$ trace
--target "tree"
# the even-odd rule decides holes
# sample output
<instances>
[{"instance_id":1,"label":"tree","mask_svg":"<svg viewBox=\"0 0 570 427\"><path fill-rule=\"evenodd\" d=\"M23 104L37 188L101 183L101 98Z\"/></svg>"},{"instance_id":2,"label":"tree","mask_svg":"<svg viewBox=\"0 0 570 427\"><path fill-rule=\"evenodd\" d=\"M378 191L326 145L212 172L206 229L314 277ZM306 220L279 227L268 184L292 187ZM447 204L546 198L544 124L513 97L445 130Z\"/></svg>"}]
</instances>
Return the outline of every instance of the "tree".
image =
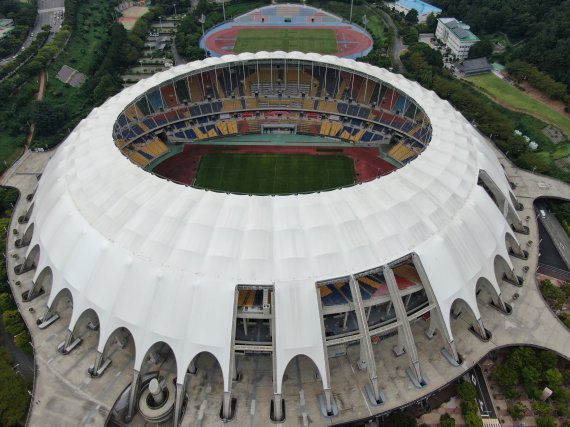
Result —
<instances>
[{"instance_id":1,"label":"tree","mask_svg":"<svg viewBox=\"0 0 570 427\"><path fill-rule=\"evenodd\" d=\"M454 418L449 415L450 414L445 413L440 416L440 422L439 420L440 426L441 427L455 427L456 423Z\"/></svg>"},{"instance_id":2,"label":"tree","mask_svg":"<svg viewBox=\"0 0 570 427\"><path fill-rule=\"evenodd\" d=\"M548 369L545 373L545 379L548 387L552 389L555 389L560 386L563 382L563 376L561 372L556 368L550 368L552 369Z\"/></svg>"},{"instance_id":3,"label":"tree","mask_svg":"<svg viewBox=\"0 0 570 427\"><path fill-rule=\"evenodd\" d=\"M24 425L29 405L30 398L28 394L28 386L26 382L12 367L12 361L6 349L0 347L0 425L7 427L14 427Z\"/></svg>"},{"instance_id":4,"label":"tree","mask_svg":"<svg viewBox=\"0 0 570 427\"><path fill-rule=\"evenodd\" d=\"M516 421L521 420L524 416L526 408L526 407L519 402L518 402L513 405L508 407L508 412L512 419Z\"/></svg>"},{"instance_id":5,"label":"tree","mask_svg":"<svg viewBox=\"0 0 570 427\"><path fill-rule=\"evenodd\" d=\"M557 422L555 418L551 416L547 416L545 417L540 417L536 419L537 427L555 427L557 426Z\"/></svg>"},{"instance_id":6,"label":"tree","mask_svg":"<svg viewBox=\"0 0 570 427\"><path fill-rule=\"evenodd\" d=\"M426 21L426 25L429 32L435 32L438 24L437 17L432 13L431 13L427 16Z\"/></svg>"},{"instance_id":7,"label":"tree","mask_svg":"<svg viewBox=\"0 0 570 427\"><path fill-rule=\"evenodd\" d=\"M14 336L15 336L24 331L25 327L17 310L9 310L2 313L4 325L6 332Z\"/></svg>"},{"instance_id":8,"label":"tree","mask_svg":"<svg viewBox=\"0 0 570 427\"><path fill-rule=\"evenodd\" d=\"M475 386L468 382L464 381L459 384L458 389L457 388L459 398L464 401L473 401L475 400L477 395Z\"/></svg>"},{"instance_id":9,"label":"tree","mask_svg":"<svg viewBox=\"0 0 570 427\"><path fill-rule=\"evenodd\" d=\"M474 58L489 57L493 52L493 44L488 40L484 39L477 42L470 48L468 58Z\"/></svg>"},{"instance_id":10,"label":"tree","mask_svg":"<svg viewBox=\"0 0 570 427\"><path fill-rule=\"evenodd\" d=\"M405 16L405 21L410 24L413 25L417 24L419 20L418 19L418 13L415 9L411 9Z\"/></svg>"},{"instance_id":11,"label":"tree","mask_svg":"<svg viewBox=\"0 0 570 427\"><path fill-rule=\"evenodd\" d=\"M37 135L42 136L47 136L52 135L61 130L62 125L66 122L69 116L69 112L65 104L57 104L52 101L46 100L47 101L35 102L32 113L32 119L35 123Z\"/></svg>"},{"instance_id":12,"label":"tree","mask_svg":"<svg viewBox=\"0 0 570 427\"><path fill-rule=\"evenodd\" d=\"M15 310L16 308L15 304L11 295L6 293L1 293L0 296L0 313L11 310Z\"/></svg>"},{"instance_id":13,"label":"tree","mask_svg":"<svg viewBox=\"0 0 570 427\"><path fill-rule=\"evenodd\" d=\"M552 414L552 406L547 402L540 401L536 400L538 401L533 401L532 405L533 411L535 414L541 417L546 417Z\"/></svg>"},{"instance_id":14,"label":"tree","mask_svg":"<svg viewBox=\"0 0 570 427\"><path fill-rule=\"evenodd\" d=\"M483 425L482 421L480 417L477 413L473 412L469 412L471 413L464 414L464 419L466 427L483 427Z\"/></svg>"}]
</instances>

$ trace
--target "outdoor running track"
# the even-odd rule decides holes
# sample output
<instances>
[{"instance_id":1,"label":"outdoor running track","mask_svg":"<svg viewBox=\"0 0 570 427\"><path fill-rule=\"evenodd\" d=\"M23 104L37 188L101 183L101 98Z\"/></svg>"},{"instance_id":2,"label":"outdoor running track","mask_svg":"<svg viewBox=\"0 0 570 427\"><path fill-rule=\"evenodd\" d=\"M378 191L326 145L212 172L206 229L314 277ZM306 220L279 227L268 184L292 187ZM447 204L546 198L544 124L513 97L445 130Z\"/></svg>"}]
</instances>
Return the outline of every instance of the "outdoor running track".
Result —
<instances>
[{"instance_id":1,"label":"outdoor running track","mask_svg":"<svg viewBox=\"0 0 570 427\"><path fill-rule=\"evenodd\" d=\"M184 184L191 185L196 175L201 157L210 153L220 153L243 154L249 153L270 154L302 154L347 156L354 160L357 182L365 182L389 173L397 168L379 157L379 148L369 147L354 148L350 147L307 147L293 146L287 147L281 146L237 145L199 145L187 144L183 151L165 160L154 168L153 172L166 178ZM329 151L317 151L325 149Z\"/></svg>"},{"instance_id":2,"label":"outdoor running track","mask_svg":"<svg viewBox=\"0 0 570 427\"><path fill-rule=\"evenodd\" d=\"M335 31L336 35L338 51L334 56L345 57L357 54L364 51L372 46L372 40L365 35L355 30L350 25L328 26L289 26L285 27L281 26L241 26L237 25L230 28L218 31L215 31L208 35L205 42L206 48L210 51L220 55L224 55L233 53L233 49L237 39L240 29L269 29L273 28L278 29L301 29L309 31L313 29L327 29Z\"/></svg>"}]
</instances>

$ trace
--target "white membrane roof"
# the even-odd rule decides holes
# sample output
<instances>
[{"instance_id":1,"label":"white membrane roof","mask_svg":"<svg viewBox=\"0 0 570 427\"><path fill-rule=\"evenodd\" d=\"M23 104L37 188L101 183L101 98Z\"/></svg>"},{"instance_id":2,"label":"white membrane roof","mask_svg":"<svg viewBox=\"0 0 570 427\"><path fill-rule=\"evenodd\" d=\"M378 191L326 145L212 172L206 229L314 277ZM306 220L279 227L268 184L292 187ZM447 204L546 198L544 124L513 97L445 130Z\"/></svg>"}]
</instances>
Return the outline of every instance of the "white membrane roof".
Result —
<instances>
[{"instance_id":1,"label":"white membrane roof","mask_svg":"<svg viewBox=\"0 0 570 427\"><path fill-rule=\"evenodd\" d=\"M326 387L326 353L323 348L318 293L314 282L372 269L415 251L420 257L443 312L448 314L452 303L460 297L478 314L474 288L479 277L485 277L498 289L492 262L498 254L509 262L504 238L511 228L483 189L476 184L480 168L486 171L509 201L509 186L499 162L472 126L446 101L404 77L361 62L314 54L261 52L213 58L178 66L148 78L114 96L83 120L54 154L38 186L31 221L35 230L30 248L41 246L36 278L47 265L54 272L49 304L62 289L67 288L74 298L71 328L82 312L91 307L98 314L101 326L100 351L113 330L125 326L133 335L136 345L135 367L139 367L149 346L162 340L174 350L179 372L183 372L196 354L209 350L221 363L226 389L230 383L229 371L235 289L237 284L274 284L276 368L280 379L290 358L301 353L310 357L321 371ZM122 155L112 139L112 127L120 112L138 96L166 80L210 65L267 58L289 58L341 65L377 77L409 95L426 111L433 128L432 141L416 160L387 176L356 186L313 194L281 196L249 196L205 191L169 182L139 168Z\"/></svg>"}]
</instances>

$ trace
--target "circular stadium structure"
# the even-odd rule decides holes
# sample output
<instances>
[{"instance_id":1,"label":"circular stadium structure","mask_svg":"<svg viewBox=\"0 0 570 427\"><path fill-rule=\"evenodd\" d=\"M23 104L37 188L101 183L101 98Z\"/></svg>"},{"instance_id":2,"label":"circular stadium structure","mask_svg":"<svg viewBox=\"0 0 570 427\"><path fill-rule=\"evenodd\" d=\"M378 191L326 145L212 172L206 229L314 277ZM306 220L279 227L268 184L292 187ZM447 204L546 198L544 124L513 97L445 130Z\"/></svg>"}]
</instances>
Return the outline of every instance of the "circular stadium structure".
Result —
<instances>
[{"instance_id":1,"label":"circular stadium structure","mask_svg":"<svg viewBox=\"0 0 570 427\"><path fill-rule=\"evenodd\" d=\"M461 365L461 349L455 346L452 318L462 315L480 340L490 339L477 304L481 297L505 314L511 310L501 297L500 281L518 282L509 255L524 256L513 231L526 232L515 210L518 206L501 165L475 129L447 102L406 78L361 62L316 54L261 52L211 58L172 68L129 87L91 112L60 146L43 173L30 209L28 229L18 244L30 246L20 270L36 269L32 287L25 294L27 301L44 292L48 294L48 311L37 321L41 328L56 320L68 300L73 302L66 339L59 351L71 352L77 343L80 324L100 329L91 376L102 376L118 345L131 350L134 384L124 393L121 416L159 422L172 416L177 424L185 415L188 378L195 372L197 356L210 353L221 366L223 389L220 417L231 420L241 395L233 392L237 380L246 374L237 363L238 355L263 354L270 357L273 398L265 422L284 419L283 385L290 362L302 354L316 366L323 417L335 417L344 410L335 397L335 370L330 368L331 358L346 353L348 346L359 346L358 367L368 375L368 383L362 392L372 413L381 413L386 384L377 372L384 356L403 355L408 361L407 374L411 388L422 389L429 382L420 365L419 351L431 351L452 367ZM271 150L273 138L282 137L280 148L324 149L354 159L356 173L353 182L302 192L274 191L241 193L230 189L211 191L195 184L195 164L168 177L168 169L157 167L195 150L250 146ZM168 356L173 364L161 383L149 382L147 364ZM429 349L416 347L417 331L440 340ZM378 343L396 334L398 338L390 352L380 352ZM358 163L374 164L373 172L358 176ZM351 154L353 149L373 150L375 158Z\"/></svg>"},{"instance_id":2,"label":"circular stadium structure","mask_svg":"<svg viewBox=\"0 0 570 427\"><path fill-rule=\"evenodd\" d=\"M355 24L324 10L309 6L297 4L276 4L255 9L226 22L209 29L200 40L200 47L206 51L210 56L219 56L244 52L255 52L263 50L277 50L311 52L319 52L354 59L365 56L372 51L373 43L372 37L366 30Z\"/></svg>"}]
</instances>

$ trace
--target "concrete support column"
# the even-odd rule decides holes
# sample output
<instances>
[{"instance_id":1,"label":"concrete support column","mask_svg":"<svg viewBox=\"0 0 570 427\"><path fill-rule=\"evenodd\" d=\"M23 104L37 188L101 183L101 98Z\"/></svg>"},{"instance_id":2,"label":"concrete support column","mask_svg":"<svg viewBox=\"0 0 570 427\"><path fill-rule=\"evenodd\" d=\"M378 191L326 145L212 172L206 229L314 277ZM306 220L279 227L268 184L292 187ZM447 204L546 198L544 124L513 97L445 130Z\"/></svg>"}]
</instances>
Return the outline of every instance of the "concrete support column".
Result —
<instances>
[{"instance_id":1,"label":"concrete support column","mask_svg":"<svg viewBox=\"0 0 570 427\"><path fill-rule=\"evenodd\" d=\"M127 414L124 420L128 423L132 421L136 407L136 401L138 396L138 392L139 384L140 374L138 370L134 369L133 372L133 377L129 394L129 401L128 403Z\"/></svg>"},{"instance_id":2,"label":"concrete support column","mask_svg":"<svg viewBox=\"0 0 570 427\"><path fill-rule=\"evenodd\" d=\"M104 361L103 356L101 352L97 351L94 365L89 369L89 373L93 376L97 376L100 368Z\"/></svg>"},{"instance_id":3,"label":"concrete support column","mask_svg":"<svg viewBox=\"0 0 570 427\"><path fill-rule=\"evenodd\" d=\"M345 330L347 329L347 325L349 314L349 312L345 312L345 314L343 324L343 329Z\"/></svg>"},{"instance_id":4,"label":"concrete support column","mask_svg":"<svg viewBox=\"0 0 570 427\"><path fill-rule=\"evenodd\" d=\"M274 396L274 402L273 406L274 410L273 416L274 414L274 419L277 421L283 420L282 401L282 397L281 393L275 393Z\"/></svg>"},{"instance_id":5,"label":"concrete support column","mask_svg":"<svg viewBox=\"0 0 570 427\"><path fill-rule=\"evenodd\" d=\"M430 311L430 321L428 329L426 331L426 335L430 340L434 336L438 327L436 319L436 313L434 313L434 312L439 309L435 308Z\"/></svg>"},{"instance_id":6,"label":"concrete support column","mask_svg":"<svg viewBox=\"0 0 570 427\"><path fill-rule=\"evenodd\" d=\"M164 402L165 396L163 389L159 382L156 378L154 378L150 381L149 386L149 390L156 405L160 405Z\"/></svg>"},{"instance_id":7,"label":"concrete support column","mask_svg":"<svg viewBox=\"0 0 570 427\"><path fill-rule=\"evenodd\" d=\"M181 411L182 406L185 395L184 386L185 385L177 383L176 386L176 397L174 413L174 427L178 427L180 424L182 416Z\"/></svg>"},{"instance_id":8,"label":"concrete support column","mask_svg":"<svg viewBox=\"0 0 570 427\"><path fill-rule=\"evenodd\" d=\"M418 384L422 384L423 383L417 351L414 340L409 321L394 274L391 268L386 265L383 270L385 279L388 286L389 293L392 300L397 318L401 325L398 331L398 338L402 337L406 352L409 356L411 372Z\"/></svg>"},{"instance_id":9,"label":"concrete support column","mask_svg":"<svg viewBox=\"0 0 570 427\"><path fill-rule=\"evenodd\" d=\"M484 326L482 318L478 318L480 319L477 319L475 324L472 325L474 329L477 333L483 340L487 340L488 338L486 330Z\"/></svg>"},{"instance_id":10,"label":"concrete support column","mask_svg":"<svg viewBox=\"0 0 570 427\"><path fill-rule=\"evenodd\" d=\"M330 388L325 388L324 391L325 398L326 410L328 414L332 414L333 413L332 404L332 393Z\"/></svg>"},{"instance_id":11,"label":"concrete support column","mask_svg":"<svg viewBox=\"0 0 570 427\"><path fill-rule=\"evenodd\" d=\"M223 402L223 409L222 411L224 420L225 419L230 419L232 414L231 413L231 391L224 391Z\"/></svg>"},{"instance_id":12,"label":"concrete support column","mask_svg":"<svg viewBox=\"0 0 570 427\"><path fill-rule=\"evenodd\" d=\"M244 333L247 337L248 334L248 320L247 318L243 318L242 321L243 325Z\"/></svg>"},{"instance_id":13,"label":"concrete support column","mask_svg":"<svg viewBox=\"0 0 570 427\"><path fill-rule=\"evenodd\" d=\"M378 403L382 401L378 385L378 380L373 348L372 347L365 311L363 306L362 297L358 283L354 276L350 276L349 280L350 290L352 295L352 299L355 306L355 313L361 337L360 342L360 352L359 369L366 369L368 374L372 391L374 395L375 403Z\"/></svg>"},{"instance_id":14,"label":"concrete support column","mask_svg":"<svg viewBox=\"0 0 570 427\"><path fill-rule=\"evenodd\" d=\"M72 331L68 330L63 345L63 351L68 348L73 340L73 335Z\"/></svg>"}]
</instances>

